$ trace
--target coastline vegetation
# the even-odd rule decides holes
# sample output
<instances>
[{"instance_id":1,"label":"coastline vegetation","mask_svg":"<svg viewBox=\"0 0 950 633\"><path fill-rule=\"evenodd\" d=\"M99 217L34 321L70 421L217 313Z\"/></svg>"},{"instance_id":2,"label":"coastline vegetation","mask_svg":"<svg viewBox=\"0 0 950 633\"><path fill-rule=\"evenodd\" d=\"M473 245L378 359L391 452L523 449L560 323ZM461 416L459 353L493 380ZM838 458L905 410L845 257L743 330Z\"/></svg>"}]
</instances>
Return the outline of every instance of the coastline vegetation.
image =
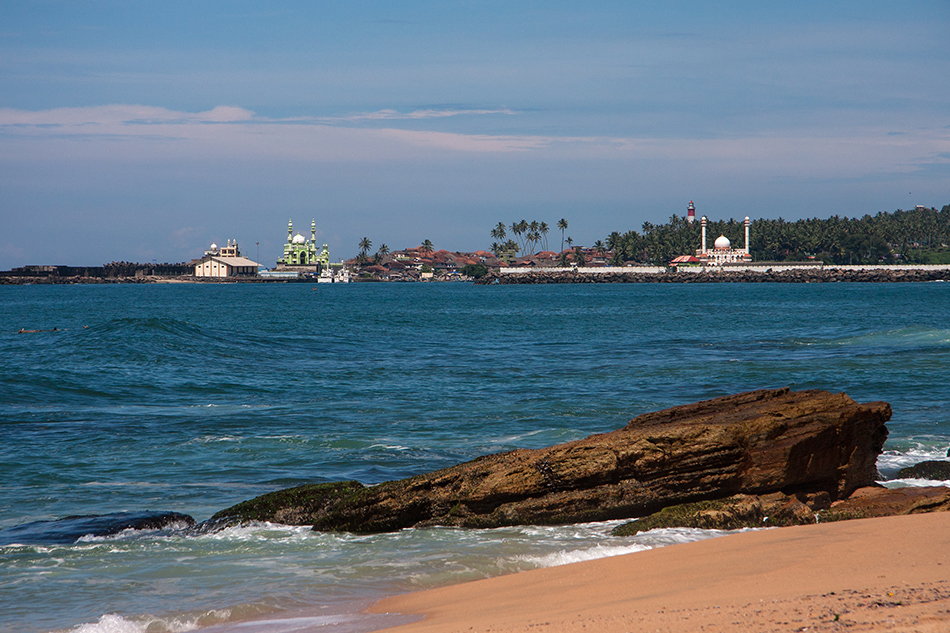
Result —
<instances>
[{"instance_id":1,"label":"coastline vegetation","mask_svg":"<svg viewBox=\"0 0 950 633\"><path fill-rule=\"evenodd\" d=\"M750 249L753 261L798 261L817 260L832 264L877 264L881 263L950 264L950 204L940 209L919 207L906 211L882 212L857 218L835 216L825 219L814 218L790 221L781 218L752 220ZM677 256L694 252L700 241L700 222L689 223L686 218L674 214L666 224L643 223L642 231L614 232L607 236L605 246L611 253L611 264L618 265L628 262L664 264ZM725 235L734 244L741 244L744 239L744 224L731 218L727 221L708 221L707 236Z\"/></svg>"}]
</instances>

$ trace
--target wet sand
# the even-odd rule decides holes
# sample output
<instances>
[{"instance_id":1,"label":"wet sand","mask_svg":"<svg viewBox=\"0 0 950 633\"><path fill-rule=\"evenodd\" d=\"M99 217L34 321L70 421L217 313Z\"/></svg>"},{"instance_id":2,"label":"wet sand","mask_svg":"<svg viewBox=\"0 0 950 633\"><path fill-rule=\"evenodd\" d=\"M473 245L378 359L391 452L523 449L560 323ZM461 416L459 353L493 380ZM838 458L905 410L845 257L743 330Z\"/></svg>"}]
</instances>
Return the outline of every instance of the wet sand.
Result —
<instances>
[{"instance_id":1,"label":"wet sand","mask_svg":"<svg viewBox=\"0 0 950 633\"><path fill-rule=\"evenodd\" d=\"M704 541L473 582L385 599L369 609L376 613L422 614L423 620L388 630L400 633L630 632L709 632L864 631L929 632L950 631L950 513L935 513L746 532Z\"/></svg>"}]
</instances>

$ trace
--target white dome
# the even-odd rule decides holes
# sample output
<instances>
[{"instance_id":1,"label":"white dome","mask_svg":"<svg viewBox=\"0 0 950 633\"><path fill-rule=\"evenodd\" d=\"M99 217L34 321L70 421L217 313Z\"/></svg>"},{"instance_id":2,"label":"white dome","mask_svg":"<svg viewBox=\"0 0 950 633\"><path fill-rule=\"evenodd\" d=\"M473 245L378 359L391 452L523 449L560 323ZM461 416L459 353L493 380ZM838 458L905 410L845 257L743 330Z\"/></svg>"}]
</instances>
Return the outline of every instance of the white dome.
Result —
<instances>
[{"instance_id":1,"label":"white dome","mask_svg":"<svg viewBox=\"0 0 950 633\"><path fill-rule=\"evenodd\" d=\"M721 234L714 242L714 247L718 249L725 249L730 248L731 244L730 240Z\"/></svg>"},{"instance_id":2,"label":"white dome","mask_svg":"<svg viewBox=\"0 0 950 633\"><path fill-rule=\"evenodd\" d=\"M292 243L295 244L302 244L306 243L306 238L304 238L299 232L297 235L293 237Z\"/></svg>"},{"instance_id":3,"label":"white dome","mask_svg":"<svg viewBox=\"0 0 950 633\"><path fill-rule=\"evenodd\" d=\"M210 245L210 250L214 251L218 249L218 247L215 242Z\"/></svg>"}]
</instances>

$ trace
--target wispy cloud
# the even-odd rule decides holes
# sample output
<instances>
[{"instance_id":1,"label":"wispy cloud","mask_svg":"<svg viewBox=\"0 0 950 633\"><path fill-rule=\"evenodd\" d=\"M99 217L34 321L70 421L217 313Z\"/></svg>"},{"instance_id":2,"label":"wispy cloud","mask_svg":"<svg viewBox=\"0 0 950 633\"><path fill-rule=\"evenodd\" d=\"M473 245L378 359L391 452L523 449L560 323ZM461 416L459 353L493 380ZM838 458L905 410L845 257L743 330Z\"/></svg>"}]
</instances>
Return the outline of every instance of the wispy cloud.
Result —
<instances>
[{"instance_id":1,"label":"wispy cloud","mask_svg":"<svg viewBox=\"0 0 950 633\"><path fill-rule=\"evenodd\" d=\"M207 111L192 113L139 105L113 105L33 111L0 108L0 161L118 160L139 162L205 160L268 160L346 162L437 160L447 155L530 155L542 160L605 160L623 163L654 163L714 173L750 176L771 179L811 179L858 178L873 174L913 172L944 161L950 150L950 129L917 129L897 136L890 127L851 130L835 135L782 133L707 139L672 137L509 135L478 134L399 128L399 121L419 121L471 114L476 116L514 113L506 109L425 109L402 113L395 110L382 110L340 119L309 118L279 119L263 117L237 106L219 106ZM359 121L381 121L387 125L359 126ZM338 125L343 119L357 125Z\"/></svg>"},{"instance_id":2,"label":"wispy cloud","mask_svg":"<svg viewBox=\"0 0 950 633\"><path fill-rule=\"evenodd\" d=\"M498 136L396 129L389 127L368 129L336 125L341 122L423 120L466 115L509 114L510 110L427 109L401 113L393 109L342 117L267 118L243 108L232 106L219 106L207 111L192 113L139 105L108 105L94 107L66 108L38 111L0 109L0 138L65 139L133 139L157 141L194 141L209 150L217 146L230 152L234 145L241 145L246 152L256 151L266 155L284 154L292 158L355 157L363 148L368 158L400 154L394 146L481 153L521 151L546 145L545 139L531 136Z\"/></svg>"},{"instance_id":3,"label":"wispy cloud","mask_svg":"<svg viewBox=\"0 0 950 633\"><path fill-rule=\"evenodd\" d=\"M407 112L400 112L396 110L386 109L373 112L361 113L338 117L322 118L318 120L325 122L349 122L372 121L401 120L417 120L434 119L463 116L502 115L516 115L516 111L506 108L496 108L492 109L424 109Z\"/></svg>"},{"instance_id":4,"label":"wispy cloud","mask_svg":"<svg viewBox=\"0 0 950 633\"><path fill-rule=\"evenodd\" d=\"M464 116L513 115L517 113L509 108L477 109L448 108L444 109L429 108L403 112L391 109L331 117L306 117L274 118L259 116L254 112L241 107L221 105L210 110L195 113L175 111L164 108L151 106L116 104L112 105L31 111L11 109L0 109L0 126L43 126L110 125L193 124L216 123L299 124L322 124L353 123L383 121L419 121Z\"/></svg>"},{"instance_id":5,"label":"wispy cloud","mask_svg":"<svg viewBox=\"0 0 950 633\"><path fill-rule=\"evenodd\" d=\"M157 124L220 123L224 122L251 121L254 117L254 113L242 108L231 106L219 106L207 111L195 113L180 112L158 107L135 105L107 105L101 106L70 108L60 108L38 111L33 111L10 109L0 109L0 126L7 127L21 126L52 127L101 126Z\"/></svg>"}]
</instances>

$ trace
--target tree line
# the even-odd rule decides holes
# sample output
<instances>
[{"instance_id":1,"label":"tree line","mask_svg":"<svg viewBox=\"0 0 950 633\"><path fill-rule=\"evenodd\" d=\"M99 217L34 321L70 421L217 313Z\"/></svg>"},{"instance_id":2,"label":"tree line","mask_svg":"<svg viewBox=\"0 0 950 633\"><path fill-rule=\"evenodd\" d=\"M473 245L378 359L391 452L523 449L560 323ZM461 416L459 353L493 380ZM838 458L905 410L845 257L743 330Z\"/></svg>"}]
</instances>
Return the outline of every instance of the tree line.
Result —
<instances>
[{"instance_id":1,"label":"tree line","mask_svg":"<svg viewBox=\"0 0 950 633\"><path fill-rule=\"evenodd\" d=\"M781 218L752 220L750 228L750 251L754 261L803 261L813 259L836 264L867 264L903 262L929 264L950 262L950 204L940 210L924 208L886 212L855 218L835 216L825 219L814 218L790 221ZM606 237L605 245L612 253L612 263L617 266L627 262L665 264L679 255L692 254L700 247L701 235L700 221L689 223L686 218L674 214L667 224L644 223L641 231L613 232ZM726 221L707 221L707 238L710 243L720 235L726 236L736 248L744 245L744 223L731 219Z\"/></svg>"},{"instance_id":2,"label":"tree line","mask_svg":"<svg viewBox=\"0 0 950 633\"><path fill-rule=\"evenodd\" d=\"M546 222L533 220L529 222L523 219L512 223L510 226L501 221L489 232L494 240L489 250L499 257L512 257L519 253L528 255L533 254L539 250L548 251L548 235L550 228ZM564 244L567 243L569 247L573 244L573 240L570 236L565 239L565 232L568 227L568 221L562 217L557 223L557 229L561 231L561 246L560 251L564 251Z\"/></svg>"}]
</instances>

